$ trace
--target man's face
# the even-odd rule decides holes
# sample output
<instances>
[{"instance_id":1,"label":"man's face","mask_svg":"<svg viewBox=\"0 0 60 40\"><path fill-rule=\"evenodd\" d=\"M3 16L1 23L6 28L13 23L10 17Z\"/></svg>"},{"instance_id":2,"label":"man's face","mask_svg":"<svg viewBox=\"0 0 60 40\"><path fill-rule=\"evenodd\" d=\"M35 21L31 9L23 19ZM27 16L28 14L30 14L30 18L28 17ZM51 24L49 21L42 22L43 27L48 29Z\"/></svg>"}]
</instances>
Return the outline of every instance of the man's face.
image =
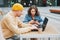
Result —
<instances>
[{"instance_id":1,"label":"man's face","mask_svg":"<svg viewBox=\"0 0 60 40\"><path fill-rule=\"evenodd\" d=\"M16 16L19 17L22 15L22 11L15 11Z\"/></svg>"}]
</instances>

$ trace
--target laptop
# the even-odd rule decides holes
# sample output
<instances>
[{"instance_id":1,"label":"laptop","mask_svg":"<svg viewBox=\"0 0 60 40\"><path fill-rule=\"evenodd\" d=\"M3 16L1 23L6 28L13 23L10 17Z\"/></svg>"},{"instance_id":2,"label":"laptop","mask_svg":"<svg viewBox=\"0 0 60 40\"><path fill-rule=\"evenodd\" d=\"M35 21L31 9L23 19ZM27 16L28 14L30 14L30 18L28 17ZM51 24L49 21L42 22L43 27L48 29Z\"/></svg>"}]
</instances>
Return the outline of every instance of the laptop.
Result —
<instances>
[{"instance_id":1,"label":"laptop","mask_svg":"<svg viewBox=\"0 0 60 40\"><path fill-rule=\"evenodd\" d=\"M44 31L48 22L48 18L46 17L45 16L42 26L41 24L37 26L39 27L36 28L42 28L42 31ZM39 31L37 29L33 29L32 31Z\"/></svg>"},{"instance_id":2,"label":"laptop","mask_svg":"<svg viewBox=\"0 0 60 40\"><path fill-rule=\"evenodd\" d=\"M42 31L44 31L48 22L48 18L46 16L45 18L42 25Z\"/></svg>"}]
</instances>

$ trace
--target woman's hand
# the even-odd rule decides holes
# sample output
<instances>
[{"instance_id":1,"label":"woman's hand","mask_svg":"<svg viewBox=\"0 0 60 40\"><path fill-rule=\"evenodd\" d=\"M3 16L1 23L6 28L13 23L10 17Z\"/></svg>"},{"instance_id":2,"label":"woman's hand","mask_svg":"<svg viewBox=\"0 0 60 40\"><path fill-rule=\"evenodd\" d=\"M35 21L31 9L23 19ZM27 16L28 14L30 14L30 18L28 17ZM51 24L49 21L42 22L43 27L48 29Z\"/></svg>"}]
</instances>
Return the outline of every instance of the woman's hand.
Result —
<instances>
[{"instance_id":1,"label":"woman's hand","mask_svg":"<svg viewBox=\"0 0 60 40\"><path fill-rule=\"evenodd\" d=\"M35 22L36 21L32 20L28 23L30 24L34 24Z\"/></svg>"},{"instance_id":2,"label":"woman's hand","mask_svg":"<svg viewBox=\"0 0 60 40\"><path fill-rule=\"evenodd\" d=\"M40 23L37 21L35 21L35 24L39 25Z\"/></svg>"},{"instance_id":3,"label":"woman's hand","mask_svg":"<svg viewBox=\"0 0 60 40\"><path fill-rule=\"evenodd\" d=\"M31 24L36 24L38 25L41 24L37 21L32 20L28 23Z\"/></svg>"}]
</instances>

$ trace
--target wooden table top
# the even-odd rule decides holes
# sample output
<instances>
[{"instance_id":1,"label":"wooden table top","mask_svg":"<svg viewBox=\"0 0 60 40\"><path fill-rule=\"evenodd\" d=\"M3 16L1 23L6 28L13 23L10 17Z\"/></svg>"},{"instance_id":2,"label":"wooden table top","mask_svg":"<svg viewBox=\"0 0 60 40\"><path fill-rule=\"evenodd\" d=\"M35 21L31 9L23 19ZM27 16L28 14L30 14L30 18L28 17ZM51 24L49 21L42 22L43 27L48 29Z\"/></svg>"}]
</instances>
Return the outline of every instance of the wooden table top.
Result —
<instances>
[{"instance_id":1,"label":"wooden table top","mask_svg":"<svg viewBox=\"0 0 60 40\"><path fill-rule=\"evenodd\" d=\"M50 27L47 26L45 30L46 31L41 32L43 31L36 31L32 32L32 31L24 34L60 34L60 33L55 27L49 26Z\"/></svg>"}]
</instances>

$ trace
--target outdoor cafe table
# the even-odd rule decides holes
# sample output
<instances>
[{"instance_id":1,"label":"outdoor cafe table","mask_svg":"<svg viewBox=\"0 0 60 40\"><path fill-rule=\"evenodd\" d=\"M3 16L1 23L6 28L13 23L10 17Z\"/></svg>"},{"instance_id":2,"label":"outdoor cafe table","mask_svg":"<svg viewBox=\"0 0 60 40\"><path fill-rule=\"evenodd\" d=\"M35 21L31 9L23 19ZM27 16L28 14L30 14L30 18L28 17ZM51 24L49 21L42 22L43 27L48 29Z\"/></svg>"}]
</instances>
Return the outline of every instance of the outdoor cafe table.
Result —
<instances>
[{"instance_id":1,"label":"outdoor cafe table","mask_svg":"<svg viewBox=\"0 0 60 40\"><path fill-rule=\"evenodd\" d=\"M55 27L49 26L50 27L46 27L45 31L43 32L38 31L25 33L26 34L20 34L20 40L23 40L23 38L55 38L53 37L58 38L59 37L60 39L60 33Z\"/></svg>"}]
</instances>

